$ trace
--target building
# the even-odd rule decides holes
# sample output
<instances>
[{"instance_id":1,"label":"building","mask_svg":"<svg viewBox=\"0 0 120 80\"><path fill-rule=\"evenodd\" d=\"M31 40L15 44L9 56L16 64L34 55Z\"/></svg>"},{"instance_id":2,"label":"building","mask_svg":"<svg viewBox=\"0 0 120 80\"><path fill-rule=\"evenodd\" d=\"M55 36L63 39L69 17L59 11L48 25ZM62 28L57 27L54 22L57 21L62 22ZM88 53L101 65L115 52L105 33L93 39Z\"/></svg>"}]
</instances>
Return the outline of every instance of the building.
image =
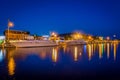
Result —
<instances>
[{"instance_id":1,"label":"building","mask_svg":"<svg viewBox=\"0 0 120 80\"><path fill-rule=\"evenodd\" d=\"M5 36L0 36L0 40L5 40Z\"/></svg>"},{"instance_id":2,"label":"building","mask_svg":"<svg viewBox=\"0 0 120 80\"><path fill-rule=\"evenodd\" d=\"M72 35L71 37L72 33L63 33L65 34L61 34L57 35L60 37L60 40L71 40L72 39Z\"/></svg>"},{"instance_id":3,"label":"building","mask_svg":"<svg viewBox=\"0 0 120 80\"><path fill-rule=\"evenodd\" d=\"M10 31L6 30L5 29L4 34L7 40L26 40L27 39L27 35L28 37L30 33L26 31L13 30L8 30Z\"/></svg>"},{"instance_id":4,"label":"building","mask_svg":"<svg viewBox=\"0 0 120 80\"><path fill-rule=\"evenodd\" d=\"M51 36L47 35L43 35L42 38L44 40L49 40L49 37Z\"/></svg>"},{"instance_id":5,"label":"building","mask_svg":"<svg viewBox=\"0 0 120 80\"><path fill-rule=\"evenodd\" d=\"M59 36L61 40L78 40L85 39L83 38L87 35L79 32L73 32L71 33L66 33L57 35Z\"/></svg>"}]
</instances>

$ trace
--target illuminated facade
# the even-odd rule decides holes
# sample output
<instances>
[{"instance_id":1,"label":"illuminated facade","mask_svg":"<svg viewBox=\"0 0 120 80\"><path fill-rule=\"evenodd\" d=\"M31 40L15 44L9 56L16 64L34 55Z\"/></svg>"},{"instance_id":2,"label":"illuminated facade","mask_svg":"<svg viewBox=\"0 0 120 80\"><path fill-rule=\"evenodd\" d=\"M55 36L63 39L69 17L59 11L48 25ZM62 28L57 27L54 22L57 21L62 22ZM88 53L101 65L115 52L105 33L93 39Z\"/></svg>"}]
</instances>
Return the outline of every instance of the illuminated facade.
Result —
<instances>
[{"instance_id":1,"label":"illuminated facade","mask_svg":"<svg viewBox=\"0 0 120 80\"><path fill-rule=\"evenodd\" d=\"M4 36L5 34L7 41L8 39L11 40L25 40L29 34L29 32L23 31L11 30L8 31L7 29L5 32L4 30Z\"/></svg>"}]
</instances>

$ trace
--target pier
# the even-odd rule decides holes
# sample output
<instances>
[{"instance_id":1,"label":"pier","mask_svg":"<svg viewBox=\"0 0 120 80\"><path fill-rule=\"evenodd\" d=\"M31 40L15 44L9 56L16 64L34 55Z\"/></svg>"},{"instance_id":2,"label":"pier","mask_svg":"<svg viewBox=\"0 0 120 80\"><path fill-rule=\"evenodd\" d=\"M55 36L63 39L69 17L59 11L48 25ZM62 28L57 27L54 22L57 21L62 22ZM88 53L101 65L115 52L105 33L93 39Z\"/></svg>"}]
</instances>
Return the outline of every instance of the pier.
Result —
<instances>
[{"instance_id":1,"label":"pier","mask_svg":"<svg viewBox=\"0 0 120 80\"><path fill-rule=\"evenodd\" d=\"M97 44L110 43L119 43L120 41L118 40L112 40L106 41L108 40L104 40L102 41L88 41L87 44Z\"/></svg>"}]
</instances>

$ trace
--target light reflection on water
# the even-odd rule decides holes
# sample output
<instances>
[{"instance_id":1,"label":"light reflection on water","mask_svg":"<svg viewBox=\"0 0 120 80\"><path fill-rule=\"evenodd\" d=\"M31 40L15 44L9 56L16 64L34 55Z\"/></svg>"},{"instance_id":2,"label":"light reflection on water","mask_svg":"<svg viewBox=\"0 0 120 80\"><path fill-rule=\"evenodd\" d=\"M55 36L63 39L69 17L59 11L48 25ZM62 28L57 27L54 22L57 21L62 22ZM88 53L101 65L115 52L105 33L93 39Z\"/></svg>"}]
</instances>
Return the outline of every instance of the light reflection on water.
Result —
<instances>
[{"instance_id":1,"label":"light reflection on water","mask_svg":"<svg viewBox=\"0 0 120 80\"><path fill-rule=\"evenodd\" d=\"M53 48L52 51L52 60L53 62L57 62L58 52L57 48Z\"/></svg>"},{"instance_id":2,"label":"light reflection on water","mask_svg":"<svg viewBox=\"0 0 120 80\"><path fill-rule=\"evenodd\" d=\"M15 62L13 57L11 57L8 61L8 69L9 75L12 75L10 76L14 75L15 71Z\"/></svg>"},{"instance_id":3,"label":"light reflection on water","mask_svg":"<svg viewBox=\"0 0 120 80\"><path fill-rule=\"evenodd\" d=\"M118 47L118 43L107 43L105 44L90 44L86 45L72 46L67 46L65 45L61 47L47 47L31 48L18 48L14 49L16 48L1 49L0 52L0 61L4 61L2 60L7 59L8 70L8 74L12 76L13 74L14 76L16 69L15 71L16 65L16 60L24 60L31 55L35 55L39 57L39 58L43 60L48 59L54 63L55 63L59 62L62 58L61 54L66 55L72 55L68 57L72 57L70 58L74 60L73 61L77 62L77 61L81 60L80 57L84 57L85 58L89 61L91 61L94 56L98 55L98 58L101 59L105 56L104 53L105 55L106 53L106 58L109 59L112 52L114 57L114 60L116 60L116 56ZM6 53L6 57L5 55Z\"/></svg>"},{"instance_id":4,"label":"light reflection on water","mask_svg":"<svg viewBox=\"0 0 120 80\"><path fill-rule=\"evenodd\" d=\"M3 58L3 54L1 49L0 51L0 62L2 62Z\"/></svg>"},{"instance_id":5,"label":"light reflection on water","mask_svg":"<svg viewBox=\"0 0 120 80\"><path fill-rule=\"evenodd\" d=\"M2 62L6 54L5 50L3 49L1 49L0 52L0 62Z\"/></svg>"},{"instance_id":6,"label":"light reflection on water","mask_svg":"<svg viewBox=\"0 0 120 80\"><path fill-rule=\"evenodd\" d=\"M108 42L107 44L107 56L108 60L110 56L110 47Z\"/></svg>"}]
</instances>

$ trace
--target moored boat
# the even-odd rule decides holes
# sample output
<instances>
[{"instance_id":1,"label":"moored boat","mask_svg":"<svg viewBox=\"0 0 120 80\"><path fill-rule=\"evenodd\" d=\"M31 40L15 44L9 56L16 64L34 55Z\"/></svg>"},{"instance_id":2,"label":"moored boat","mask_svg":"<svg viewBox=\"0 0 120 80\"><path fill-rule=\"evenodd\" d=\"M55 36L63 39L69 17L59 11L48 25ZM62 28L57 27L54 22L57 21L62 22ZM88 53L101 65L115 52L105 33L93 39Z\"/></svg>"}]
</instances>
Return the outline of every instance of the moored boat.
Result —
<instances>
[{"instance_id":1,"label":"moored boat","mask_svg":"<svg viewBox=\"0 0 120 80\"><path fill-rule=\"evenodd\" d=\"M6 38L5 39L5 43L3 44L5 48L6 47L35 47L50 46L56 46L59 44L57 42L52 40L46 39L44 39L44 38L40 36L30 35L30 32L26 31L12 30L5 30L5 32L4 33Z\"/></svg>"},{"instance_id":2,"label":"moored boat","mask_svg":"<svg viewBox=\"0 0 120 80\"><path fill-rule=\"evenodd\" d=\"M3 45L5 46L3 47L37 47L50 46L57 46L58 44L56 42L48 40L11 40Z\"/></svg>"}]
</instances>

